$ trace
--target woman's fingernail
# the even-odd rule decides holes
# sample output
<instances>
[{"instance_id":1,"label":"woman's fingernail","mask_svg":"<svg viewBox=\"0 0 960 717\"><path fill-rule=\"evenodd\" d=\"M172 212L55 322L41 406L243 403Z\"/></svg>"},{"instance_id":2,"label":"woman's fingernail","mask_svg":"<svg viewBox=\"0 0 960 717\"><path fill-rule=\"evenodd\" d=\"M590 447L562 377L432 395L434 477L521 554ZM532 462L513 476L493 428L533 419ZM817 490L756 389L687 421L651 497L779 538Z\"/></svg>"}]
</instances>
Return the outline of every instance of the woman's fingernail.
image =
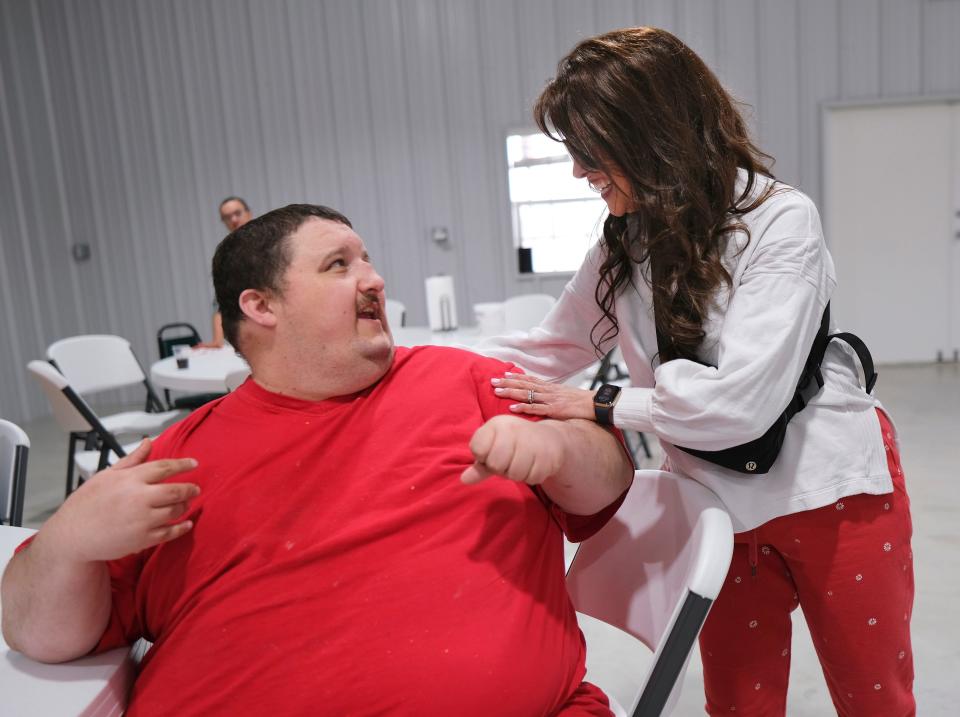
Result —
<instances>
[{"instance_id":1,"label":"woman's fingernail","mask_svg":"<svg viewBox=\"0 0 960 717\"><path fill-rule=\"evenodd\" d=\"M512 411L519 411L523 405L524 404L513 404L508 407Z\"/></svg>"},{"instance_id":2,"label":"woman's fingernail","mask_svg":"<svg viewBox=\"0 0 960 717\"><path fill-rule=\"evenodd\" d=\"M494 385L498 385L502 382L501 379L497 378L493 378L492 377L491 382Z\"/></svg>"},{"instance_id":3,"label":"woman's fingernail","mask_svg":"<svg viewBox=\"0 0 960 717\"><path fill-rule=\"evenodd\" d=\"M505 375L505 377L513 377L517 375L511 372L507 372L503 375Z\"/></svg>"},{"instance_id":4,"label":"woman's fingernail","mask_svg":"<svg viewBox=\"0 0 960 717\"><path fill-rule=\"evenodd\" d=\"M504 388L495 388L495 394L502 394L504 393L506 389Z\"/></svg>"}]
</instances>

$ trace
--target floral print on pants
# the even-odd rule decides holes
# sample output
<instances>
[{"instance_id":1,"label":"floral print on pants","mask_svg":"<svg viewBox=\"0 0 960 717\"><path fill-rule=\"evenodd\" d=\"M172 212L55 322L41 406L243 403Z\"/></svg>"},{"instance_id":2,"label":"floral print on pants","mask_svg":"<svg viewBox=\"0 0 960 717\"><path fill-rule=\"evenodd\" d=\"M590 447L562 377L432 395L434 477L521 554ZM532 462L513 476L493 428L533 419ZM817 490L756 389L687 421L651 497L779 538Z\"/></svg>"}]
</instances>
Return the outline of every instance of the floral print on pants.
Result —
<instances>
[{"instance_id":1,"label":"floral print on pants","mask_svg":"<svg viewBox=\"0 0 960 717\"><path fill-rule=\"evenodd\" d=\"M798 605L803 610L837 713L842 716L901 717L915 714L910 623L914 592L910 507L892 425L884 413L878 410L894 491L885 495L855 494L824 507L774 519L753 531L737 534L733 560L723 588L708 617L700 637L708 714L715 715L779 716L785 714L792 627L790 614Z\"/></svg>"}]
</instances>

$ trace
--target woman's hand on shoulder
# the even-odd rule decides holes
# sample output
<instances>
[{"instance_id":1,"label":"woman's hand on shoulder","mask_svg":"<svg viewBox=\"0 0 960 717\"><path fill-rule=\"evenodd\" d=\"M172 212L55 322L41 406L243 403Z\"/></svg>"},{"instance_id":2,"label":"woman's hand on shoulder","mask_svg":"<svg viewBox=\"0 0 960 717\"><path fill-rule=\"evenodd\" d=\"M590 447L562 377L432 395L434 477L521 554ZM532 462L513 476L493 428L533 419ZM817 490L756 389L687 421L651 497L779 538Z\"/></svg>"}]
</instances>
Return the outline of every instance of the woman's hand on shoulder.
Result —
<instances>
[{"instance_id":1,"label":"woman's hand on shoulder","mask_svg":"<svg viewBox=\"0 0 960 717\"><path fill-rule=\"evenodd\" d=\"M593 392L562 384L551 383L529 375L513 373L506 373L503 377L491 379L495 394L499 397L518 401L509 407L514 413L541 416L557 419L577 418L595 420Z\"/></svg>"}]
</instances>

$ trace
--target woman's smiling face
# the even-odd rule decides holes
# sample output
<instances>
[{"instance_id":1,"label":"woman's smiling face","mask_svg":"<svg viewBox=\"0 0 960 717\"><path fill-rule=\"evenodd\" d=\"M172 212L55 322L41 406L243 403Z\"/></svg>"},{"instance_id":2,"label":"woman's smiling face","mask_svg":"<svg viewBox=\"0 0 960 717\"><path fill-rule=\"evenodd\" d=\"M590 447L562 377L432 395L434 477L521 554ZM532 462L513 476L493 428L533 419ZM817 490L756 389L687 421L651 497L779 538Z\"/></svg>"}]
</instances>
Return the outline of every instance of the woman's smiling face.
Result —
<instances>
[{"instance_id":1,"label":"woman's smiling face","mask_svg":"<svg viewBox=\"0 0 960 717\"><path fill-rule=\"evenodd\" d=\"M584 168L577 160L573 158L573 177L580 179L586 179L593 190L598 192L607 205L610 214L619 217L636 210L637 206L635 201L633 200L629 182L625 176L613 167L605 171Z\"/></svg>"}]
</instances>

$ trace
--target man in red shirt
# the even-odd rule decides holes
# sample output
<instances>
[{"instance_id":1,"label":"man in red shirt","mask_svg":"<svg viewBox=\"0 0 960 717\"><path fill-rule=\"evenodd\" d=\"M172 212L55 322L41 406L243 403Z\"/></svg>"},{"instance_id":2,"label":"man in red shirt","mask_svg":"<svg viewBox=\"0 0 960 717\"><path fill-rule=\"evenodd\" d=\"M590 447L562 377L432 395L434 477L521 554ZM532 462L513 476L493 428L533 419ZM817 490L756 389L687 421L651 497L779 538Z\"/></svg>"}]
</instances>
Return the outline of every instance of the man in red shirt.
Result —
<instances>
[{"instance_id":1,"label":"man in red shirt","mask_svg":"<svg viewBox=\"0 0 960 717\"><path fill-rule=\"evenodd\" d=\"M11 561L2 586L4 636L10 646L40 660L60 661L145 638L153 642L133 689L128 714L515 715L610 715L605 696L584 678L584 645L564 584L561 530L575 541L594 533L615 512L632 478L632 465L615 436L591 421L534 421L512 414L510 402L492 395L489 381L512 366L463 351L437 347L395 348L385 316L383 282L346 217L326 207L293 204L251 221L222 241L214 259L214 279L228 340L249 360L253 376L236 391L203 407L80 488Z\"/></svg>"}]
</instances>

